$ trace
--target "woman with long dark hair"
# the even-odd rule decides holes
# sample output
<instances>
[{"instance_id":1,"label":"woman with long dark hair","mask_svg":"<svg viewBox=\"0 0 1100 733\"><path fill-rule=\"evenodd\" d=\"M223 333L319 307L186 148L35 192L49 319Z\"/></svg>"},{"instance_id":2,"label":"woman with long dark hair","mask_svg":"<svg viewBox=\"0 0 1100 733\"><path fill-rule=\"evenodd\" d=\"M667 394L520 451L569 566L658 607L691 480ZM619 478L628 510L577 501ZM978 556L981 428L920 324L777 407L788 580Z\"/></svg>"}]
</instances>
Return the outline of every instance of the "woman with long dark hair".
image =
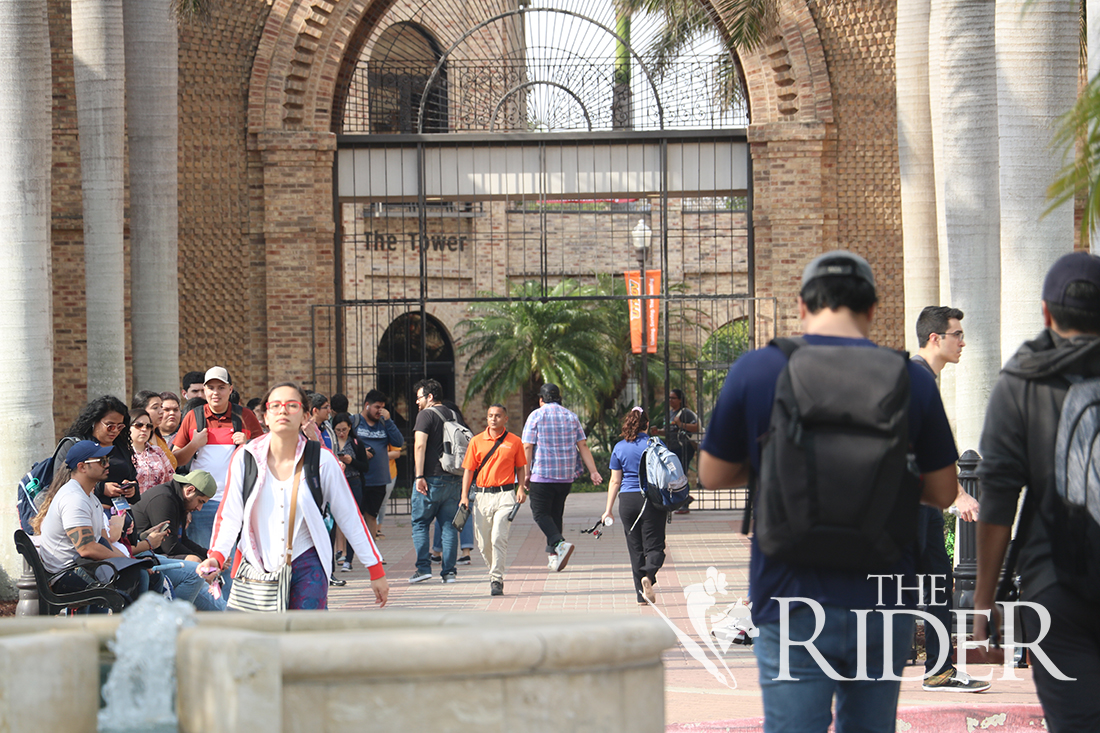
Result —
<instances>
[{"instance_id":1,"label":"woman with long dark hair","mask_svg":"<svg viewBox=\"0 0 1100 733\"><path fill-rule=\"evenodd\" d=\"M665 531L667 515L646 503L639 477L639 469L648 441L649 418L641 407L635 407L622 419L621 430L622 440L614 447L610 461L611 476L605 512L602 517L605 521L611 517L616 498L619 498L619 513L626 537L638 604L643 605L656 601L655 585L657 571L662 567L665 557Z\"/></svg>"},{"instance_id":2,"label":"woman with long dark hair","mask_svg":"<svg viewBox=\"0 0 1100 733\"><path fill-rule=\"evenodd\" d=\"M107 478L96 486L94 494L105 508L112 508L114 498L122 497L132 504L141 499L137 487L137 473L132 460L129 411L124 403L116 397L105 395L89 402L83 409L66 433L66 437L73 439L60 447L55 463L63 462L71 445L80 440L93 440L103 447L114 446L109 456L109 468Z\"/></svg>"},{"instance_id":3,"label":"woman with long dark hair","mask_svg":"<svg viewBox=\"0 0 1100 733\"><path fill-rule=\"evenodd\" d=\"M208 557L196 570L211 582L224 567L235 542L244 562L263 574L279 571L288 563L291 568L288 609L326 609L333 554L322 512L325 504L370 573L371 585L378 603L384 606L389 592L380 556L361 516L343 473L343 464L328 450L320 450L319 475L323 500L318 507L303 472L306 437L300 433L308 404L301 388L291 381L274 385L264 398L265 416L270 432L249 442L236 451L230 463L224 498L219 508ZM256 460L255 482L245 501L243 484L246 454ZM296 490L294 476L300 477Z\"/></svg>"}]
</instances>

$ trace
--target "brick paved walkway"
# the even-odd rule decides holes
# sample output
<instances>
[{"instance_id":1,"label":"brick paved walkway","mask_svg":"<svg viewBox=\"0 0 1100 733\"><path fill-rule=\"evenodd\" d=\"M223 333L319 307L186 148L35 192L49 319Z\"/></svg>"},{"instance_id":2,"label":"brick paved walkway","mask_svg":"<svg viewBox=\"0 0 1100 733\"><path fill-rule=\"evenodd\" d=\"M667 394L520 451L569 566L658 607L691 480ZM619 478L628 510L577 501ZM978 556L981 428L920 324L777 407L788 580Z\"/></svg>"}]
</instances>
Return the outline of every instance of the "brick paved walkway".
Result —
<instances>
[{"instance_id":1,"label":"brick paved walkway","mask_svg":"<svg viewBox=\"0 0 1100 733\"><path fill-rule=\"evenodd\" d=\"M657 615L657 610L636 605L622 529L617 523L598 540L579 531L592 525L603 511L605 494L573 494L566 505L565 538L577 546L567 569L560 573L547 572L544 538L525 507L516 518L510 538L504 597L491 598L485 566L475 548L472 566L459 567L458 583L444 586L437 577L417 585L407 583L415 564L408 517L388 518L380 544L392 588L388 608L438 609L518 612L567 610L604 613ZM720 608L747 594L748 540L740 534L740 511L708 511L676 516L668 529L666 563L658 578L658 609L689 637L699 641L687 613L683 587L705 582L709 566L725 574L728 593L716 597ZM670 730L758 730L762 707L752 648L733 645L723 654L724 668L710 656L724 675L727 668L735 680L729 687L722 684L680 645L665 652L666 696L666 723ZM1001 669L994 669L994 685L987 693L962 695L923 692L917 679L904 681L900 698L898 730L965 731L995 716L1006 714L1010 720L1041 716L1028 669L1015 671L1019 681L1000 681ZM329 603L333 611L370 608L372 599L362 568L339 574L350 582L344 588L331 588ZM918 677L923 668L910 667L905 676ZM976 667L970 672L983 673L990 668ZM1002 723L998 731L1014 730Z\"/></svg>"}]
</instances>

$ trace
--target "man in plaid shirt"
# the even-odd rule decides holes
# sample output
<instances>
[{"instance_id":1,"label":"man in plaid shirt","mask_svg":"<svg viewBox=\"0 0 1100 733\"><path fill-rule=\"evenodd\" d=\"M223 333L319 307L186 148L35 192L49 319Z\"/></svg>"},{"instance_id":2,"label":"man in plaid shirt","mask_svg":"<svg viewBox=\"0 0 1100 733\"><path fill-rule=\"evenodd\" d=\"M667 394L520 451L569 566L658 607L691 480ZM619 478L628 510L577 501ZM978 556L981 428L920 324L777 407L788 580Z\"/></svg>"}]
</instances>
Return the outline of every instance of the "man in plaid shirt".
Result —
<instances>
[{"instance_id":1,"label":"man in plaid shirt","mask_svg":"<svg viewBox=\"0 0 1100 733\"><path fill-rule=\"evenodd\" d=\"M603 483L587 444L585 434L576 415L562 406L560 391L556 385L547 383L539 389L540 408L531 413L523 429L522 438L527 461L531 468L528 480L528 491L533 517L547 538L548 565L552 571L562 571L566 566L575 546L563 539L563 516L565 503L575 477L578 451L588 470L593 484Z\"/></svg>"}]
</instances>

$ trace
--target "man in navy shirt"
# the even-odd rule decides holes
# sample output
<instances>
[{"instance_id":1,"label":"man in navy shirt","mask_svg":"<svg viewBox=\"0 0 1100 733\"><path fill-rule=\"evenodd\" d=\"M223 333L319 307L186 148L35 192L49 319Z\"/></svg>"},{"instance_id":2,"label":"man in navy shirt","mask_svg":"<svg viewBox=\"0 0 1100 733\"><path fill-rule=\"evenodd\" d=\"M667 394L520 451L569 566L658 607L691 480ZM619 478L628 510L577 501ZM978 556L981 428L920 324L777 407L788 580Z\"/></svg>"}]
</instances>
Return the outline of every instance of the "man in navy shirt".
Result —
<instances>
[{"instance_id":1,"label":"man in navy shirt","mask_svg":"<svg viewBox=\"0 0 1100 733\"><path fill-rule=\"evenodd\" d=\"M864 572L829 570L797 565L764 556L753 536L750 564L750 596L753 603L753 622L761 631L754 645L763 695L766 731L825 730L831 719L835 694L838 731L876 731L893 730L900 682L882 676L899 675L912 639L913 617L903 613L892 617L893 669L883 671L884 613L866 613L862 630L856 610L880 611L915 606L913 591L902 592L890 579L870 577ZM768 432L777 381L788 361L779 348L771 346L745 354L731 367L709 424L699 459L700 483L708 488L741 486L760 470L761 438ZM820 345L875 347L868 337L877 301L873 275L867 261L849 252L839 251L820 256L804 269L798 306L808 349ZM956 463L958 455L934 379L924 368L910 363L909 438L924 481L921 501L944 509L954 501L957 489ZM912 548L886 574L903 577L903 588L917 587ZM825 662L835 674L852 681L833 680L819 662ZM859 652L865 652L865 675L858 666ZM818 608L803 602L776 599L809 598ZM819 607L825 614L819 627ZM812 639L813 646L796 645Z\"/></svg>"}]
</instances>

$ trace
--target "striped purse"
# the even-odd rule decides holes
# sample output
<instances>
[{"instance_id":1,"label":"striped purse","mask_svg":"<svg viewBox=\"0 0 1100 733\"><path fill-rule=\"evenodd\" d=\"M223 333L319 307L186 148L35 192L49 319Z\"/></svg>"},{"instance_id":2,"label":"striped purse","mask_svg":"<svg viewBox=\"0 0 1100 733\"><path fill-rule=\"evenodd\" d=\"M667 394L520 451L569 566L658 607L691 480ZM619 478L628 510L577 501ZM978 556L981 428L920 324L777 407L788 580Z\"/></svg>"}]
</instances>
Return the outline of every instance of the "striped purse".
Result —
<instances>
[{"instance_id":1,"label":"striped purse","mask_svg":"<svg viewBox=\"0 0 1100 733\"><path fill-rule=\"evenodd\" d=\"M288 606L292 573L291 559L298 490L304 460L298 460L292 482L293 486L290 508L290 518L287 527L287 545L285 551L284 564L276 571L266 572L257 568L242 558L234 575L227 608L239 611L262 613L285 612Z\"/></svg>"}]
</instances>

